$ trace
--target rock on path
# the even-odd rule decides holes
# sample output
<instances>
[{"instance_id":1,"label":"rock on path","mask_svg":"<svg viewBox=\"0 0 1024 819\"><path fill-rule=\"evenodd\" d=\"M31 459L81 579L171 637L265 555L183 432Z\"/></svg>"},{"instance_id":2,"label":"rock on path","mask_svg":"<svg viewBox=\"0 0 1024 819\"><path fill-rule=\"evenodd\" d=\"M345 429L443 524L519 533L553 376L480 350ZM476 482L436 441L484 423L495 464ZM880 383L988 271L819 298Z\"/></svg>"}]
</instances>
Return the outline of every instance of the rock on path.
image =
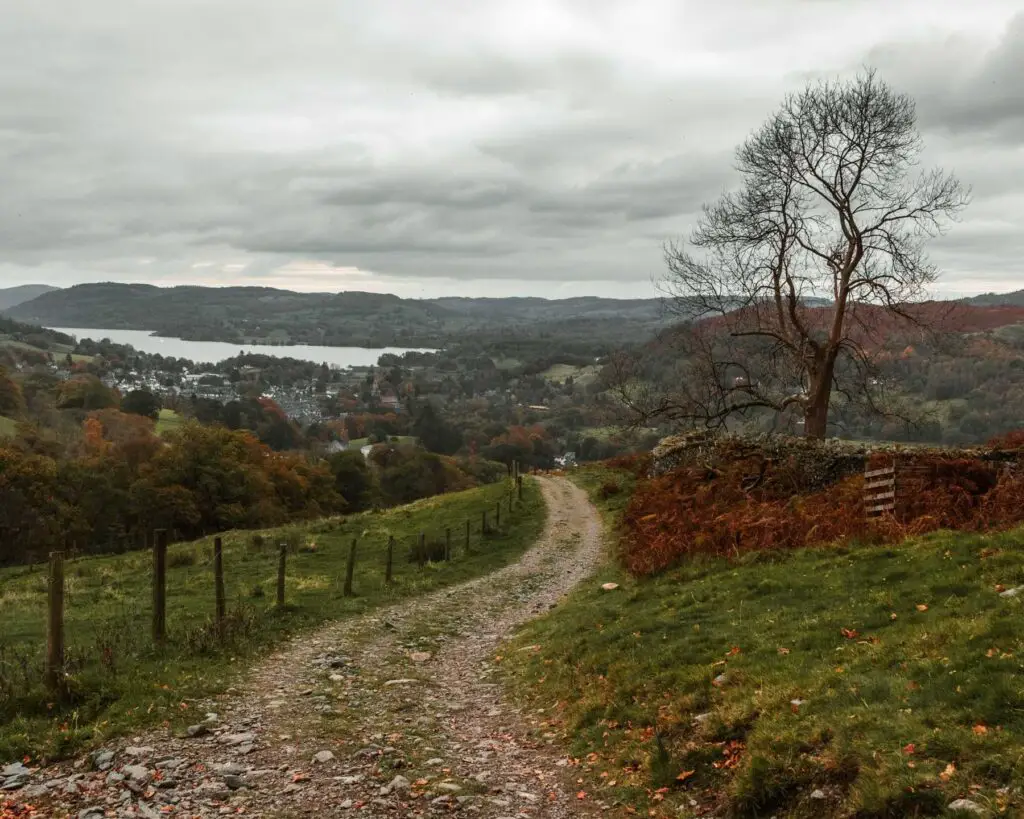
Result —
<instances>
[{"instance_id":1,"label":"rock on path","mask_svg":"<svg viewBox=\"0 0 1024 819\"><path fill-rule=\"evenodd\" d=\"M344 816L405 817L461 812L478 817L563 817L585 815L602 806L578 800L570 766L554 745L534 738L491 676L497 647L518 625L555 605L566 592L594 571L602 552L601 522L582 490L562 478L539 479L550 514L541 539L518 562L490 575L360 617L329 624L314 633L294 639L252 671L245 685L209 703L206 718L178 738L163 730L108 744L87 757L40 770L9 765L0 776L6 795L36 806L38 817L209 817L240 814L252 817Z\"/></svg>"}]
</instances>

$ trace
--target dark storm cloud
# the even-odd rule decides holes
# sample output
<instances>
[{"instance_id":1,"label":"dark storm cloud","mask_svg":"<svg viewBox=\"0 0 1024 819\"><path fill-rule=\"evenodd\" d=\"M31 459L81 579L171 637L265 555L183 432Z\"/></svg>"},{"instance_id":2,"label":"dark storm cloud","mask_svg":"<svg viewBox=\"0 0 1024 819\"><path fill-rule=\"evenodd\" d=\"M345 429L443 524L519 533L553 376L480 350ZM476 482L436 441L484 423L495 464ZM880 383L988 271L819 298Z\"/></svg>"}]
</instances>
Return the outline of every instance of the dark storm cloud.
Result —
<instances>
[{"instance_id":1,"label":"dark storm cloud","mask_svg":"<svg viewBox=\"0 0 1024 819\"><path fill-rule=\"evenodd\" d=\"M10 5L0 29L0 284L39 280L60 284L99 279L286 283L299 287L357 286L414 293L420 285L481 293L498 280L515 280L523 293L549 294L557 283L601 283L602 291L648 296L664 237L687 232L695 214L733 181L732 147L808 76L829 76L872 62L891 83L916 95L931 160L953 168L976 188L975 203L964 222L936 246L936 258L957 281L1010 280L1020 269L1021 126L1024 23L1012 0L982 0L971 5L910 0L905 4L730 0L713 4L667 0L377 1L311 0L293 5L270 0L51 0ZM331 283L330 264L349 271ZM843 31L842 43L821 33Z\"/></svg>"}]
</instances>

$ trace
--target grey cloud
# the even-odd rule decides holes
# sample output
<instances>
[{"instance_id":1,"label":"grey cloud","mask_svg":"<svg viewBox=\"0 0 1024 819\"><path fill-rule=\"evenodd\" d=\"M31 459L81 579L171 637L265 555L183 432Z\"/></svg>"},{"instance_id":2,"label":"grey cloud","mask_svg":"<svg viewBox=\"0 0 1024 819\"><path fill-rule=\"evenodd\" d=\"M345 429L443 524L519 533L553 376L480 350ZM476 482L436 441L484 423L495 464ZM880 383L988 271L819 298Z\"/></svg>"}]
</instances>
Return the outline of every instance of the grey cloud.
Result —
<instances>
[{"instance_id":1,"label":"grey cloud","mask_svg":"<svg viewBox=\"0 0 1024 819\"><path fill-rule=\"evenodd\" d=\"M783 0L768 13L761 3L727 0L713 5L669 0L541 0L529 5L501 0L418 2L411 0L310 0L292 5L271 0L93 0L11 4L0 29L0 165L0 282L121 278L166 282L205 275L211 283L271 277L294 261L317 260L372 271L387 281L461 279L484 291L489 281L520 279L526 292L544 295L557 283L619 283L624 291L650 296L649 279L661 269L660 241L686 232L701 206L733 181L732 149L803 76L876 61L886 78L916 94L935 159L968 177L978 195L966 222L936 245L936 259L964 280L994 271L1010 277L1021 253L1019 217L1024 171L1017 154L1023 91L1005 79L1023 73L1024 15L1010 22L990 50L955 32L963 18L951 16L943 34L910 40L912 14L867 37L854 21L877 20L883 3L837 4ZM802 56L825 20L859 37L843 56ZM992 13L1013 3L977 0ZM907 0L923 11L936 4Z\"/></svg>"}]
</instances>

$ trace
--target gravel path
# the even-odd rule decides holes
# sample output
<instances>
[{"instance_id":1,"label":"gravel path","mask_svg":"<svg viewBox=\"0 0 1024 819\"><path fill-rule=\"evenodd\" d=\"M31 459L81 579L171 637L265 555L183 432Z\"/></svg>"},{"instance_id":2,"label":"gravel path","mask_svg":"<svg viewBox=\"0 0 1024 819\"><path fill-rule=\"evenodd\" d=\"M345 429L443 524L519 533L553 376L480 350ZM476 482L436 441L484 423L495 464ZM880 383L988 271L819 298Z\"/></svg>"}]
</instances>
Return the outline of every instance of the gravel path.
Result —
<instances>
[{"instance_id":1,"label":"gravel path","mask_svg":"<svg viewBox=\"0 0 1024 819\"><path fill-rule=\"evenodd\" d=\"M577 799L571 764L548 739L535 739L491 677L498 644L523 622L550 607L595 569L603 548L598 515L581 490L563 478L539 478L549 511L547 526L538 543L517 563L490 575L361 617L329 624L313 634L294 639L256 668L244 685L209 705L209 717L183 738L160 731L112 744L87 758L38 771L5 771L23 783L12 796L37 806L36 817L207 817L240 814L257 817L345 816L408 817L459 811L482 817L558 817L586 815L596 806Z\"/></svg>"}]
</instances>

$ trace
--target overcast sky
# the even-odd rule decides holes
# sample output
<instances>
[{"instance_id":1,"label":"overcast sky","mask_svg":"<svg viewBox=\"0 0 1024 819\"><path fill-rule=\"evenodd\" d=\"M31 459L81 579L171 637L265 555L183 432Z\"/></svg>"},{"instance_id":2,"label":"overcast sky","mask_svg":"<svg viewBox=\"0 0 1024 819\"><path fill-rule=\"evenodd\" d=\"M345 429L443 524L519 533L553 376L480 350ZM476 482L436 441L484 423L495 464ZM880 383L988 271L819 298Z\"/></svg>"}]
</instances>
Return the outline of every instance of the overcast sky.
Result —
<instances>
[{"instance_id":1,"label":"overcast sky","mask_svg":"<svg viewBox=\"0 0 1024 819\"><path fill-rule=\"evenodd\" d=\"M155 283L261 284L307 290L362 289L416 297L441 295L650 296L662 271L661 242L687 232L700 205L731 185L733 148L775 108L783 95L813 79L875 66L884 80L916 97L929 160L953 171L975 190L962 222L932 248L949 295L1024 288L1024 18L1020 0L435 0L8 0L0 36L0 285L118 280Z\"/></svg>"}]
</instances>

